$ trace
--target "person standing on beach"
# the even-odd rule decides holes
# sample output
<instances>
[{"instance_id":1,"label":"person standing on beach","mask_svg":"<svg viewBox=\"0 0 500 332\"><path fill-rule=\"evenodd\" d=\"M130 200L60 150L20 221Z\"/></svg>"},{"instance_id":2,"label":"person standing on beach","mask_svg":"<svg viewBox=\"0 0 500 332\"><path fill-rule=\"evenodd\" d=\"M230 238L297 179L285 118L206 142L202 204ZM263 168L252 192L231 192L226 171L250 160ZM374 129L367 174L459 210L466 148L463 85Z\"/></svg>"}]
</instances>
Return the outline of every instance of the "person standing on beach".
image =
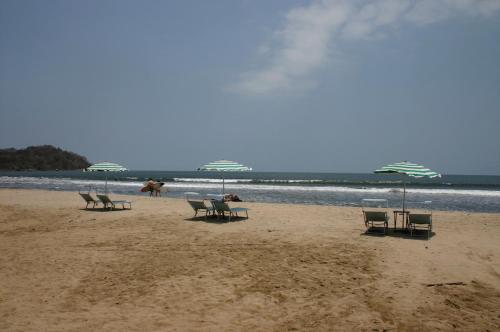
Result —
<instances>
[{"instance_id":1,"label":"person standing on beach","mask_svg":"<svg viewBox=\"0 0 500 332\"><path fill-rule=\"evenodd\" d=\"M147 184L148 191L150 192L150 196L153 196L153 192L155 191L156 181L155 181L151 178L149 178Z\"/></svg>"},{"instance_id":2,"label":"person standing on beach","mask_svg":"<svg viewBox=\"0 0 500 332\"><path fill-rule=\"evenodd\" d=\"M159 181L161 180L157 180L156 184L155 185L155 196L160 196L161 198L161 192L164 191L166 192L167 190L166 186L165 188L164 185L166 183Z\"/></svg>"}]
</instances>

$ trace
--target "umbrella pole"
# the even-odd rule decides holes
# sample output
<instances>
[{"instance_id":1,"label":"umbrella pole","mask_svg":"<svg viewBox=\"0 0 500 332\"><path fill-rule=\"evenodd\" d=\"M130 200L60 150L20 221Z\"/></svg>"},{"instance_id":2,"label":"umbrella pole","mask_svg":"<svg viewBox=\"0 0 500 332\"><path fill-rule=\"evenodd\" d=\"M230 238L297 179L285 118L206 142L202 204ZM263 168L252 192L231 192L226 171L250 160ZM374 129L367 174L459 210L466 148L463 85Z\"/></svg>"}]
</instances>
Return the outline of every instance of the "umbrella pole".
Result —
<instances>
[{"instance_id":1,"label":"umbrella pole","mask_svg":"<svg viewBox=\"0 0 500 332\"><path fill-rule=\"evenodd\" d=\"M406 188L404 180L403 182L403 189L404 187L403 196L403 217L404 219L405 207L405 202Z\"/></svg>"},{"instance_id":2,"label":"umbrella pole","mask_svg":"<svg viewBox=\"0 0 500 332\"><path fill-rule=\"evenodd\" d=\"M222 175L223 183L222 194L225 195L225 179L224 174Z\"/></svg>"},{"instance_id":3,"label":"umbrella pole","mask_svg":"<svg viewBox=\"0 0 500 332\"><path fill-rule=\"evenodd\" d=\"M106 172L105 177L105 195L109 194L108 193L107 188L107 183L108 177Z\"/></svg>"}]
</instances>

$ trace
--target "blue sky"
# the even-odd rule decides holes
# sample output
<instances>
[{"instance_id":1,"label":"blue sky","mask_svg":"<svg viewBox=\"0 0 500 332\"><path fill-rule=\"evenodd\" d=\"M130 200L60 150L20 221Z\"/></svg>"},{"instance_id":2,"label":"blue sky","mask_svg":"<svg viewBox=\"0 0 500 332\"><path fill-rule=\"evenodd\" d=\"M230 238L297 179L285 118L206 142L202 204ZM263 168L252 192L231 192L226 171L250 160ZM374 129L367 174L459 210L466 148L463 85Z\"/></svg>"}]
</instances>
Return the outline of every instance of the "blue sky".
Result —
<instances>
[{"instance_id":1,"label":"blue sky","mask_svg":"<svg viewBox=\"0 0 500 332\"><path fill-rule=\"evenodd\" d=\"M29 145L51 144L85 155L93 162L108 160L122 163L132 169L190 170L215 159L236 160L262 171L369 172L386 163L404 160L422 163L442 173L455 174L500 174L500 0L246 1L4 1L0 3L0 147L25 147Z\"/></svg>"}]
</instances>

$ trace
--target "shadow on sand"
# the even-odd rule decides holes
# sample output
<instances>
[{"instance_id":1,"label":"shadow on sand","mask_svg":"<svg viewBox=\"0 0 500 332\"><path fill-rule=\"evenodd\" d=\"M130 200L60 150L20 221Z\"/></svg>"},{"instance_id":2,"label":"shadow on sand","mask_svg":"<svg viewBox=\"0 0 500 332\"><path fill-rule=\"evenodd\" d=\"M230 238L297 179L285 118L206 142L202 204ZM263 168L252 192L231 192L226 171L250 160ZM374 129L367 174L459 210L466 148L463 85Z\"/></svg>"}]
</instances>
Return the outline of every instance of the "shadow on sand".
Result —
<instances>
[{"instance_id":1,"label":"shadow on sand","mask_svg":"<svg viewBox=\"0 0 500 332\"><path fill-rule=\"evenodd\" d=\"M237 217L235 216L231 217L231 218L230 222L227 216L223 218L221 217L218 219L216 215L214 216L208 216L206 219L205 216L198 216L184 219L185 221L198 222L203 222L215 224L223 224L231 222L242 222L248 220L248 218L239 216Z\"/></svg>"},{"instance_id":2,"label":"shadow on sand","mask_svg":"<svg viewBox=\"0 0 500 332\"><path fill-rule=\"evenodd\" d=\"M415 240L430 240L436 235L435 232L431 231L428 238L427 236L428 230L417 230L413 231L413 236L410 236L410 230L395 229L397 230L392 229L388 229L385 233L382 227L372 227L369 231L361 233L360 235L365 236L383 237L386 236L400 238Z\"/></svg>"},{"instance_id":3,"label":"shadow on sand","mask_svg":"<svg viewBox=\"0 0 500 332\"><path fill-rule=\"evenodd\" d=\"M94 212L112 212L127 211L132 210L127 208L125 209L119 208L113 209L105 208L107 209L100 207L102 208L80 208L81 211Z\"/></svg>"}]
</instances>

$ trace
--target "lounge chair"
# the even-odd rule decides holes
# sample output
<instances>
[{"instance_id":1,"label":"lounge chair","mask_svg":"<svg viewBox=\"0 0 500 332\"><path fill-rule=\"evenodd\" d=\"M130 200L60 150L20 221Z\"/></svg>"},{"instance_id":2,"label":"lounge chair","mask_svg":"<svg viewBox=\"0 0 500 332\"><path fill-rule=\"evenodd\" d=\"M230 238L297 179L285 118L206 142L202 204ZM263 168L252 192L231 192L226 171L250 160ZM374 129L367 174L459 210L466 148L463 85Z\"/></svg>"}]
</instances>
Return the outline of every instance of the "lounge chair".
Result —
<instances>
[{"instance_id":1,"label":"lounge chair","mask_svg":"<svg viewBox=\"0 0 500 332\"><path fill-rule=\"evenodd\" d=\"M409 216L409 222L408 226L410 230L410 236L413 236L414 231L419 230L417 229L422 229L427 231L427 238L428 240L432 231L432 214L430 213L421 213L423 214L410 213Z\"/></svg>"},{"instance_id":2,"label":"lounge chair","mask_svg":"<svg viewBox=\"0 0 500 332\"><path fill-rule=\"evenodd\" d=\"M208 216L215 213L215 211L213 207L210 207L206 206L203 200L187 200L187 201L191 206L195 212L195 214L193 217L193 218L197 216L198 211L203 210L205 211L205 218L206 220Z\"/></svg>"},{"instance_id":3,"label":"lounge chair","mask_svg":"<svg viewBox=\"0 0 500 332\"><path fill-rule=\"evenodd\" d=\"M224 217L225 212L228 212L229 216L229 221L231 221L231 217L235 216L238 217L238 213L240 212L244 212L246 213L246 217L248 220L248 209L246 208L239 207L231 208L227 203L215 200L213 200L212 203L214 208L217 213L218 220L221 215L223 219Z\"/></svg>"},{"instance_id":4,"label":"lounge chair","mask_svg":"<svg viewBox=\"0 0 500 332\"><path fill-rule=\"evenodd\" d=\"M90 194L91 193L80 193L79 191L79 195L86 201L86 205L85 209L88 209L89 204L93 204L92 208L96 208L94 207L99 204L99 200L93 198Z\"/></svg>"},{"instance_id":5,"label":"lounge chair","mask_svg":"<svg viewBox=\"0 0 500 332\"><path fill-rule=\"evenodd\" d=\"M97 196L99 199L103 204L105 209L109 208L110 209L115 209L116 205L117 205L121 204L123 209L125 209L125 205L127 204L129 205L129 209L133 209L131 207L131 202L126 200L116 200L112 201L107 195L100 195L98 194Z\"/></svg>"},{"instance_id":6,"label":"lounge chair","mask_svg":"<svg viewBox=\"0 0 500 332\"><path fill-rule=\"evenodd\" d=\"M372 230L376 227L382 226L383 228L383 234L386 234L388 228L388 224L389 218L387 212L379 211L363 211L365 223L365 225L367 228L366 233L376 233Z\"/></svg>"}]
</instances>

